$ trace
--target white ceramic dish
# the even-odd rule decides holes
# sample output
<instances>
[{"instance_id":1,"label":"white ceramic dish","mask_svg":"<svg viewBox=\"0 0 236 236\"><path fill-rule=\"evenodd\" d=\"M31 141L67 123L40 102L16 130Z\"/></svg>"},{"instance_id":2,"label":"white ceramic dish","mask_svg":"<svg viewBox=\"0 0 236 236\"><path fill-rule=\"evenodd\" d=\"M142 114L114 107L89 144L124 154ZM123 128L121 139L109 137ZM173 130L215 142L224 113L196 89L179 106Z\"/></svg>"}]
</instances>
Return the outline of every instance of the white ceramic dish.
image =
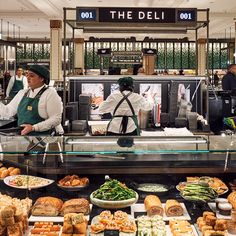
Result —
<instances>
[{"instance_id":1,"label":"white ceramic dish","mask_svg":"<svg viewBox=\"0 0 236 236\"><path fill-rule=\"evenodd\" d=\"M136 203L137 202L139 197L137 191L136 193L136 197L130 199L117 201L101 200L93 197L93 193L94 193L93 191L90 195L90 199L91 203L92 203L97 206L102 208L109 209L119 209L128 207Z\"/></svg>"},{"instance_id":2,"label":"white ceramic dish","mask_svg":"<svg viewBox=\"0 0 236 236\"><path fill-rule=\"evenodd\" d=\"M39 177L27 175L15 175L13 176L9 176L5 178L4 179L4 183L9 186L14 188L23 189L35 189L45 187L53 183L55 181L53 180ZM39 183L39 184L31 186L26 184L26 185L19 186L17 185L13 185L11 182L15 180L17 177L21 177L25 178L29 177L30 178L36 178ZM41 184L40 185L40 181L45 182Z\"/></svg>"}]
</instances>

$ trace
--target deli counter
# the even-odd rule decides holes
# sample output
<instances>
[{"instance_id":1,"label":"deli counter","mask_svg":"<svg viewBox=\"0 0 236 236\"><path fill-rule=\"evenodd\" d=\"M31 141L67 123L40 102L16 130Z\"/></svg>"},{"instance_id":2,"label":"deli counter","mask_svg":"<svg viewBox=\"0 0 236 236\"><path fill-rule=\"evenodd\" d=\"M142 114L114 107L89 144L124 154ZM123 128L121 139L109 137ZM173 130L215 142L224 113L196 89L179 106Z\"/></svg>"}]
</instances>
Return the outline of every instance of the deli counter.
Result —
<instances>
[{"instance_id":1,"label":"deli counter","mask_svg":"<svg viewBox=\"0 0 236 236\"><path fill-rule=\"evenodd\" d=\"M179 202L185 211L179 220L188 220L194 230L194 235L200 235L198 226L194 225L204 212L215 211L214 198L208 201L191 201L184 197L181 190L182 186L189 178L218 180L225 185L220 191L218 196L226 198L234 190L236 165L236 135L232 135L218 136L213 135L205 136L165 136L147 137L141 136L130 137L60 136L56 137L16 136L0 136L0 157L2 165L0 169L2 181L0 182L1 194L21 199L27 197L31 199L34 206L29 213L29 224L33 226L35 221L54 221L64 226L62 215L55 218L46 215L38 216L33 216L35 207L34 203L40 199L48 196L61 199L63 201L69 201L73 199L84 199L90 203L90 209L88 217L88 224L94 224L93 218L108 209L113 213L119 209L129 214L139 222L140 216L147 214L144 202L148 196L157 196L164 205L168 199L173 199ZM97 189L109 180L117 180L126 185L129 189L133 189L137 194L135 201L129 204L110 208L110 205L100 205L92 200L92 196ZM144 183L163 185L167 190L164 194L145 192L137 188ZM85 187L61 186L61 183L76 175L83 179L86 183ZM35 186L29 186L30 180L26 178L26 182L22 186L23 180L14 181L17 176L34 176L47 183L41 183L36 181ZM163 219L168 226L175 218L168 218L164 212ZM11 175L12 168L17 168L20 172L15 171L18 175ZM3 176L3 170L9 170L7 175ZM90 225L86 231L92 235L97 235L90 232ZM176 235L166 233L165 235Z\"/></svg>"}]
</instances>

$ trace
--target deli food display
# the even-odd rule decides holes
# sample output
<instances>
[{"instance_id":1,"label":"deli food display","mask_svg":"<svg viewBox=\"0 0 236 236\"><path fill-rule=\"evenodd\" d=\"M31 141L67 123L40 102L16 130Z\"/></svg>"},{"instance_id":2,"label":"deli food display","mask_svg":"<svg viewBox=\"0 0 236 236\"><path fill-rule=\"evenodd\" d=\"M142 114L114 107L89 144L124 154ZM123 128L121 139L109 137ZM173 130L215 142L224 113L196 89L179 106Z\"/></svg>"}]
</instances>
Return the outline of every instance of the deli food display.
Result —
<instances>
[{"instance_id":1,"label":"deli food display","mask_svg":"<svg viewBox=\"0 0 236 236\"><path fill-rule=\"evenodd\" d=\"M93 234L97 234L102 232L105 230L119 230L120 232L129 233L135 233L137 229L136 226L134 219L129 215L125 212L121 211L116 211L113 215L110 211L106 210L108 211L103 211L97 216L92 219L91 226L91 233Z\"/></svg>"},{"instance_id":2,"label":"deli food display","mask_svg":"<svg viewBox=\"0 0 236 236\"><path fill-rule=\"evenodd\" d=\"M177 185L177 189L180 191L183 191L186 186L190 184L188 183L201 184L208 184L208 186L214 189L217 193L219 195L226 193L228 190L228 188L226 184L220 179L215 177L204 176L202 177L187 177L186 180L187 180L186 182L182 182Z\"/></svg>"},{"instance_id":3,"label":"deli food display","mask_svg":"<svg viewBox=\"0 0 236 236\"><path fill-rule=\"evenodd\" d=\"M138 194L133 190L129 188L124 184L114 179L108 179L104 184L100 186L100 188L90 194L90 199L93 204L103 208L111 209L115 209L124 208L129 206L137 202L138 200Z\"/></svg>"}]
</instances>

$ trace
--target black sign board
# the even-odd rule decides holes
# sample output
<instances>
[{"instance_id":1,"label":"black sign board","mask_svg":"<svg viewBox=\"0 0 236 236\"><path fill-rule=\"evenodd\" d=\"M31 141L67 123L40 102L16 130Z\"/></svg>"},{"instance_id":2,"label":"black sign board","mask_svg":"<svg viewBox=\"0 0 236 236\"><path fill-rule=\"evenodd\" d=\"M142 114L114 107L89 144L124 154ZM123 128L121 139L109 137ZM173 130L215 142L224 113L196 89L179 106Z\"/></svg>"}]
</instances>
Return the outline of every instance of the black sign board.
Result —
<instances>
[{"instance_id":1,"label":"black sign board","mask_svg":"<svg viewBox=\"0 0 236 236\"><path fill-rule=\"evenodd\" d=\"M154 8L156 9L150 8L99 8L99 22L114 22L135 23L174 23L176 17L174 8Z\"/></svg>"},{"instance_id":2,"label":"black sign board","mask_svg":"<svg viewBox=\"0 0 236 236\"><path fill-rule=\"evenodd\" d=\"M95 21L100 22L115 23L166 23L164 24L184 23L188 22L191 23L195 23L197 20L197 10L194 8L188 9L190 8L105 8L107 7L99 8L84 8L76 7L76 18L77 22L88 22Z\"/></svg>"}]
</instances>

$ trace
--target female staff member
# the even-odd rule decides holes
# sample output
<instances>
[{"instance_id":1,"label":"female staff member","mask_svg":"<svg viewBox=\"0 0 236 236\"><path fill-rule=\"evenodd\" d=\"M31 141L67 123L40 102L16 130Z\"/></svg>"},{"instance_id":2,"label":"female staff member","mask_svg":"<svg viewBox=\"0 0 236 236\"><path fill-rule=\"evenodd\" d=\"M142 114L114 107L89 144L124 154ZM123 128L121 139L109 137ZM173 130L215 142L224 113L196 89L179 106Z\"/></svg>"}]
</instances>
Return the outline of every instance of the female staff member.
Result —
<instances>
[{"instance_id":1,"label":"female staff member","mask_svg":"<svg viewBox=\"0 0 236 236\"><path fill-rule=\"evenodd\" d=\"M125 77L118 80L119 87L119 91L115 92L108 97L99 107L99 113L112 113L112 118L108 126L107 131L107 135L140 135L140 129L139 129L137 116L140 109L145 110L151 110L153 106L152 98L148 97L148 100L142 96L138 94L133 92L133 79L130 77Z\"/></svg>"},{"instance_id":2,"label":"female staff member","mask_svg":"<svg viewBox=\"0 0 236 236\"><path fill-rule=\"evenodd\" d=\"M50 133L52 128L56 128L56 131L61 133L63 130L61 126L62 110L62 104L61 99L57 93L54 89L47 86L49 84L50 78L49 71L45 67L37 65L32 65L29 69L27 77L29 88L30 89L20 90L10 103L8 105L4 105L0 103L0 118L8 119L17 114L18 120L18 126L22 126L23 130L21 131L21 135L33 134L41 134Z\"/></svg>"},{"instance_id":3,"label":"female staff member","mask_svg":"<svg viewBox=\"0 0 236 236\"><path fill-rule=\"evenodd\" d=\"M12 76L8 84L6 92L6 96L12 98L22 89L24 89L28 88L27 78L23 75L23 69L20 67L19 67L16 72L16 75Z\"/></svg>"}]
</instances>

